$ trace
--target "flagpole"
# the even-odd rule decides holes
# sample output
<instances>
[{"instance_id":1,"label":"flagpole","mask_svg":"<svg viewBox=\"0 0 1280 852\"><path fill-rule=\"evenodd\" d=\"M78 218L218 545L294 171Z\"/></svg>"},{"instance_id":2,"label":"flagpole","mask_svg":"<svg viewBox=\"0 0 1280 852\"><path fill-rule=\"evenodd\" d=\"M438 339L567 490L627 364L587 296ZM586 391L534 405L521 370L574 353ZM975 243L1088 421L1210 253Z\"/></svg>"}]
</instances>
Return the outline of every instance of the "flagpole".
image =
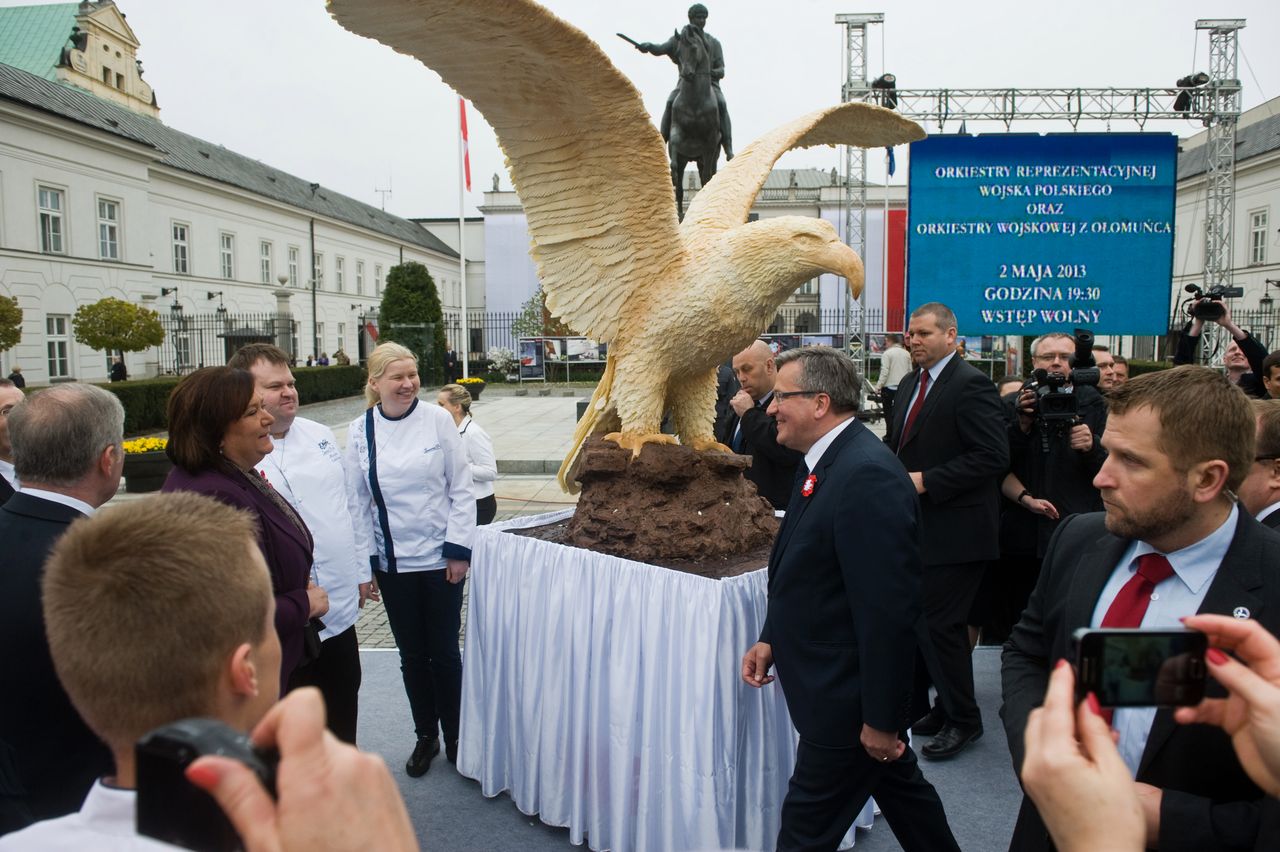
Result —
<instances>
[{"instance_id":1,"label":"flagpole","mask_svg":"<svg viewBox=\"0 0 1280 852\"><path fill-rule=\"evenodd\" d=\"M461 296L461 344L462 378L469 378L469 343L468 310L465 244L465 185L469 183L469 157L465 111L465 101L459 96L458 124L459 166L459 210L458 214Z\"/></svg>"}]
</instances>

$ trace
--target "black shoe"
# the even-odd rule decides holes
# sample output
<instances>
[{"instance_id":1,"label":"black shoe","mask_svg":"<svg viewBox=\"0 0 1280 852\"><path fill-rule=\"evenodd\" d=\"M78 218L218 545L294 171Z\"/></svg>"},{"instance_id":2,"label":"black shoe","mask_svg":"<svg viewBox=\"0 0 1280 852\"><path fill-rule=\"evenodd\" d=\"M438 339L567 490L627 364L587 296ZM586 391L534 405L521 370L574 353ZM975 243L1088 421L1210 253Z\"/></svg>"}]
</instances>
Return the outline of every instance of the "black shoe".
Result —
<instances>
[{"instance_id":1,"label":"black shoe","mask_svg":"<svg viewBox=\"0 0 1280 852\"><path fill-rule=\"evenodd\" d=\"M419 737L413 753L405 765L406 773L411 777L420 777L427 772L434 757L439 754L440 749L438 737Z\"/></svg>"},{"instance_id":2,"label":"black shoe","mask_svg":"<svg viewBox=\"0 0 1280 852\"><path fill-rule=\"evenodd\" d=\"M911 733L916 736L927 737L932 737L938 734L947 723L945 715L940 708L936 707L916 722L911 729Z\"/></svg>"},{"instance_id":3,"label":"black shoe","mask_svg":"<svg viewBox=\"0 0 1280 852\"><path fill-rule=\"evenodd\" d=\"M456 765L457 759L458 742L455 738L454 740L447 740L445 746L446 758L449 763Z\"/></svg>"},{"instance_id":4,"label":"black shoe","mask_svg":"<svg viewBox=\"0 0 1280 852\"><path fill-rule=\"evenodd\" d=\"M981 727L961 727L948 723L934 737L932 741L921 749L921 754L924 758L932 760L939 760L953 757L962 751L972 743L981 738L983 731Z\"/></svg>"}]
</instances>

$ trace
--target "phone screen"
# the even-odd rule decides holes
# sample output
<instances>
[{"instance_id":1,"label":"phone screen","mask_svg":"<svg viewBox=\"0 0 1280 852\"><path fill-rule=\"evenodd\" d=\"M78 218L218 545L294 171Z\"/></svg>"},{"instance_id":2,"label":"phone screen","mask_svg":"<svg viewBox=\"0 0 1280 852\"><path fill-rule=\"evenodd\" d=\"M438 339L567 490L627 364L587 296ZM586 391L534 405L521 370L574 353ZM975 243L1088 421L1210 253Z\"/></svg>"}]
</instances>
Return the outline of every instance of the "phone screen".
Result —
<instances>
[{"instance_id":1,"label":"phone screen","mask_svg":"<svg viewBox=\"0 0 1280 852\"><path fill-rule=\"evenodd\" d=\"M1077 668L1081 693L1093 691L1102 706L1117 707L1182 706L1196 704L1203 698L1205 674L1204 654L1208 639L1200 632L1183 630L1089 630L1079 633Z\"/></svg>"}]
</instances>

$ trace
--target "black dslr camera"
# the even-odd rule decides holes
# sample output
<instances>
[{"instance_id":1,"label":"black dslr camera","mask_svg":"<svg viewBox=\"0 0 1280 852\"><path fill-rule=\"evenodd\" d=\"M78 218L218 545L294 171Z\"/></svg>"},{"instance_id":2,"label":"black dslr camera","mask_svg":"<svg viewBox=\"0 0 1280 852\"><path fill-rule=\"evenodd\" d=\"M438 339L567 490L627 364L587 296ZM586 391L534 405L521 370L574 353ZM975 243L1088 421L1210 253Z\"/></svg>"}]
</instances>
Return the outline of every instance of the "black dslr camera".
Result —
<instances>
[{"instance_id":1,"label":"black dslr camera","mask_svg":"<svg viewBox=\"0 0 1280 852\"><path fill-rule=\"evenodd\" d=\"M192 718L166 725L145 735L135 746L137 782L136 825L139 834L199 852L221 852L241 849L243 844L224 812L210 795L190 783L184 774L188 765L202 755L219 755L237 759L252 769L272 796L276 795L275 774L280 755L273 749L255 749L247 736L214 719Z\"/></svg>"},{"instance_id":2,"label":"black dslr camera","mask_svg":"<svg viewBox=\"0 0 1280 852\"><path fill-rule=\"evenodd\" d=\"M1071 369L1069 375L1037 369L1023 385L1023 390L1032 389L1036 394L1036 421L1040 428L1042 451L1047 452L1053 440L1065 439L1073 426L1080 422L1078 396L1064 389L1068 381L1075 387L1097 385L1100 379L1100 372L1092 353L1094 335L1088 329L1076 328L1074 332L1075 352L1071 359Z\"/></svg>"},{"instance_id":3,"label":"black dslr camera","mask_svg":"<svg viewBox=\"0 0 1280 852\"><path fill-rule=\"evenodd\" d=\"M1225 309L1223 303L1224 297L1228 295L1226 286L1220 285L1215 285L1205 290L1194 284L1187 284L1184 290L1192 295L1183 303L1187 311L1194 318L1204 321L1218 321L1225 315Z\"/></svg>"}]
</instances>

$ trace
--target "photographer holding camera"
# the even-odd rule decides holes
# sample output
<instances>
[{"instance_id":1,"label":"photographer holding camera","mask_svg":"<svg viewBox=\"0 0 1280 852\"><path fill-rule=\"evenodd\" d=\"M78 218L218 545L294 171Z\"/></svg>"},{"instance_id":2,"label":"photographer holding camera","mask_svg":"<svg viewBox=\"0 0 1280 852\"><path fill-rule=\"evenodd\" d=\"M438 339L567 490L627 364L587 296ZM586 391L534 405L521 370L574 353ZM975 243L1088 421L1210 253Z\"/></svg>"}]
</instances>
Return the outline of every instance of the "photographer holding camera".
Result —
<instances>
[{"instance_id":1,"label":"photographer holding camera","mask_svg":"<svg viewBox=\"0 0 1280 852\"><path fill-rule=\"evenodd\" d=\"M1264 375L1263 362L1267 355L1266 347L1248 332L1241 329L1232 320L1230 309L1217 288L1212 288L1206 293L1194 285L1187 285L1186 291L1193 295L1184 302L1184 308L1190 318L1179 337L1173 360L1175 365L1196 363L1196 351L1206 322L1215 322L1230 333L1232 340L1225 351L1223 362L1228 379L1251 397L1267 399L1269 395L1262 379Z\"/></svg>"},{"instance_id":2,"label":"photographer holding camera","mask_svg":"<svg viewBox=\"0 0 1280 852\"><path fill-rule=\"evenodd\" d=\"M1034 340L1031 347L1034 373L1017 398L1016 413L1009 427L1011 470L1025 486L1015 501L1021 511L1007 513L1010 523L1036 526L1034 558L1041 559L1060 517L1102 509L1099 494L1092 481L1107 456L1099 441L1108 417L1105 403L1097 388L1100 373L1093 363L1091 333L1078 328L1076 338L1062 332L1051 332ZM1058 518L1030 511L1029 505L1036 499L1049 500L1057 509Z\"/></svg>"}]
</instances>

